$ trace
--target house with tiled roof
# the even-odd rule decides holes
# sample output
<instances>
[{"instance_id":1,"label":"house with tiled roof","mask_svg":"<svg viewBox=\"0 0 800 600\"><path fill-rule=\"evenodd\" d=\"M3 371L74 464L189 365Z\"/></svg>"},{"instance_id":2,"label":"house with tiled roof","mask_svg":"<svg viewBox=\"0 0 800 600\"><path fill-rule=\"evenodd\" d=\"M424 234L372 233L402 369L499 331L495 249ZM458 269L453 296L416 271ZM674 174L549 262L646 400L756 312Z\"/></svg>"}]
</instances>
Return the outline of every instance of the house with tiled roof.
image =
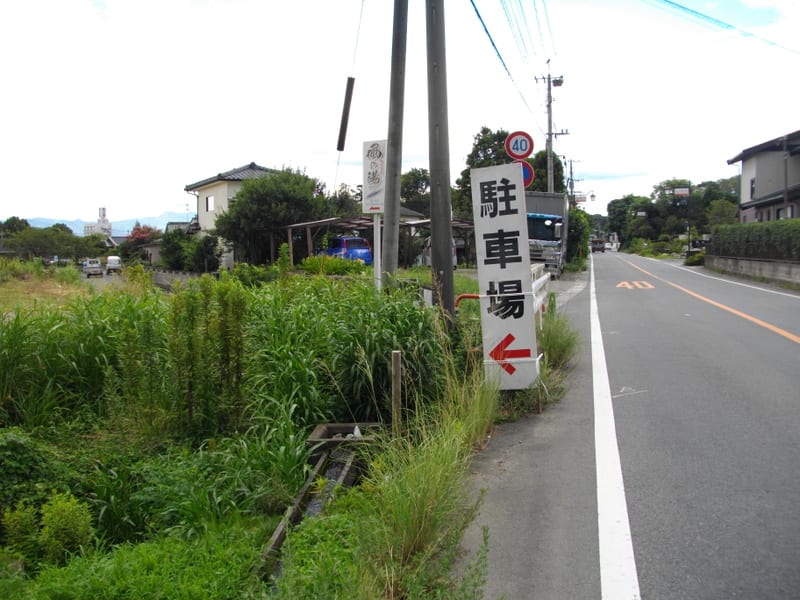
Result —
<instances>
[{"instance_id":1,"label":"house with tiled roof","mask_svg":"<svg viewBox=\"0 0 800 600\"><path fill-rule=\"evenodd\" d=\"M193 222L194 228L202 233L214 229L217 216L228 210L232 201L241 189L245 180L258 179L267 175L278 173L278 170L263 167L252 162L247 165L227 171L186 186L185 191L195 196L197 209L196 222ZM228 249L221 255L221 266L229 269L233 267L234 258L232 249Z\"/></svg>"},{"instance_id":2,"label":"house with tiled roof","mask_svg":"<svg viewBox=\"0 0 800 600\"><path fill-rule=\"evenodd\" d=\"M741 183L739 215L741 223L761 222L800 217L800 130L771 140L766 141L746 149L727 161L730 164L741 162Z\"/></svg>"},{"instance_id":3,"label":"house with tiled roof","mask_svg":"<svg viewBox=\"0 0 800 600\"><path fill-rule=\"evenodd\" d=\"M244 180L257 179L280 171L264 167L252 162L247 165L227 171L185 186L185 191L195 196L197 204L197 220L201 231L208 231L214 228L217 215L228 210L231 201L242 187Z\"/></svg>"}]
</instances>

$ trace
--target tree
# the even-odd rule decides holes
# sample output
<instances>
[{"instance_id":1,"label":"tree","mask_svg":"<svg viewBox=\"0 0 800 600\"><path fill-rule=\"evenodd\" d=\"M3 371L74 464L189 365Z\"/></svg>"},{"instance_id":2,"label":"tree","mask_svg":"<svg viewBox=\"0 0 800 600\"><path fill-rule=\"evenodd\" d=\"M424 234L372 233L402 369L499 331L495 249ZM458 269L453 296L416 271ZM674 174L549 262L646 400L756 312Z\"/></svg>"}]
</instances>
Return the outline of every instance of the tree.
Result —
<instances>
[{"instance_id":1,"label":"tree","mask_svg":"<svg viewBox=\"0 0 800 600\"><path fill-rule=\"evenodd\" d=\"M709 225L712 226L727 224L734 224L738 223L737 212L738 214L738 204L725 199L716 199L711 201L707 214Z\"/></svg>"},{"instance_id":2,"label":"tree","mask_svg":"<svg viewBox=\"0 0 800 600\"><path fill-rule=\"evenodd\" d=\"M217 252L218 240L217 236L206 235L189 237L184 246L184 269L189 271L198 272L213 272L219 269L219 257Z\"/></svg>"},{"instance_id":3,"label":"tree","mask_svg":"<svg viewBox=\"0 0 800 600\"><path fill-rule=\"evenodd\" d=\"M327 198L327 206L328 214L339 217L349 217L358 216L361 212L361 208L360 204L361 198L361 194L360 187L354 190L344 183L339 186L337 193Z\"/></svg>"},{"instance_id":4,"label":"tree","mask_svg":"<svg viewBox=\"0 0 800 600\"><path fill-rule=\"evenodd\" d=\"M8 218L4 223L0 223L0 235L4 234L9 235L21 232L26 229L30 228L28 221L15 216L13 216Z\"/></svg>"},{"instance_id":5,"label":"tree","mask_svg":"<svg viewBox=\"0 0 800 600\"><path fill-rule=\"evenodd\" d=\"M453 199L454 214L472 218L472 194L470 176L470 169L511 163L512 159L505 153L505 141L510 133L503 129L493 131L485 126L474 136L473 147L466 160L467 165L456 182L457 194ZM535 176L532 184L528 189L532 191L547 191L547 154L545 149L525 161L533 168ZM553 155L554 191L561 194L566 190L563 165L558 155Z\"/></svg>"},{"instance_id":6,"label":"tree","mask_svg":"<svg viewBox=\"0 0 800 600\"><path fill-rule=\"evenodd\" d=\"M430 175L428 169L418 168L413 168L400 176L400 195L406 207L412 210L422 213L426 218L430 218Z\"/></svg>"},{"instance_id":7,"label":"tree","mask_svg":"<svg viewBox=\"0 0 800 600\"><path fill-rule=\"evenodd\" d=\"M173 270L184 270L184 248L188 237L185 231L181 229L175 229L165 233L162 238L160 250L161 261L166 268Z\"/></svg>"},{"instance_id":8,"label":"tree","mask_svg":"<svg viewBox=\"0 0 800 600\"><path fill-rule=\"evenodd\" d=\"M587 254L590 237L591 227L591 221L589 215L582 210L578 209L569 209L569 224L566 260L568 263L576 258L584 258Z\"/></svg>"},{"instance_id":9,"label":"tree","mask_svg":"<svg viewBox=\"0 0 800 600\"><path fill-rule=\"evenodd\" d=\"M143 247L148 244L163 236L161 230L148 225L142 225L137 221L129 234L126 241L119 245L119 249L120 255L128 259L134 259L145 260Z\"/></svg>"},{"instance_id":10,"label":"tree","mask_svg":"<svg viewBox=\"0 0 800 600\"><path fill-rule=\"evenodd\" d=\"M314 220L324 216L326 208L325 198L317 193L319 186L317 181L298 171L284 170L258 179L246 180L228 210L217 217L214 233L233 243L237 257L252 264L263 264L276 261L277 246L286 240L286 228L289 224Z\"/></svg>"}]
</instances>

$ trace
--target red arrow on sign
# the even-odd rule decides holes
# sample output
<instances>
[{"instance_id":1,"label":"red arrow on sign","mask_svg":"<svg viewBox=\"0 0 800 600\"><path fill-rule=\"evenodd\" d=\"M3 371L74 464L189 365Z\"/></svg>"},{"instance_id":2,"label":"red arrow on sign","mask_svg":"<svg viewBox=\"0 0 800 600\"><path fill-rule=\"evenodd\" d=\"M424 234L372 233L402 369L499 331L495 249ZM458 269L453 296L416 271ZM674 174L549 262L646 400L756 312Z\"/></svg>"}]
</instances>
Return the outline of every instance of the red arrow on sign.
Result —
<instances>
[{"instance_id":1,"label":"red arrow on sign","mask_svg":"<svg viewBox=\"0 0 800 600\"><path fill-rule=\"evenodd\" d=\"M498 345L489 352L489 356L493 359L497 361L500 365L507 373L512 374L516 371L515 367L507 362L508 359L523 358L527 358L531 357L531 349L507 349L516 338L509 332Z\"/></svg>"}]
</instances>

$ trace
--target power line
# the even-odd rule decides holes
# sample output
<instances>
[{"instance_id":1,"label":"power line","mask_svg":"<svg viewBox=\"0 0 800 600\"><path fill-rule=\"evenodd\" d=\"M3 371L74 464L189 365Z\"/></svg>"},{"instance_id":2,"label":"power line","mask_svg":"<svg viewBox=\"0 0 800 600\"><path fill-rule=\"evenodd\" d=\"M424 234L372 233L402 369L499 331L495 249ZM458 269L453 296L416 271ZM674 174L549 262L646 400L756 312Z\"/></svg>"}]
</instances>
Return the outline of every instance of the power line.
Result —
<instances>
[{"instance_id":1,"label":"power line","mask_svg":"<svg viewBox=\"0 0 800 600\"><path fill-rule=\"evenodd\" d=\"M666 5L688 16L708 23L719 28L730 31L734 31L745 37L749 37L771 46L799 55L800 51L785 46L781 44L748 31L701 12L685 6L671 0L652 0ZM650 0L643 0L646 2Z\"/></svg>"},{"instance_id":2,"label":"power line","mask_svg":"<svg viewBox=\"0 0 800 600\"><path fill-rule=\"evenodd\" d=\"M474 1L475 0L470 0L470 2L497 56L511 81L527 109L532 113L532 111L520 89L517 85L507 66L484 21Z\"/></svg>"}]
</instances>

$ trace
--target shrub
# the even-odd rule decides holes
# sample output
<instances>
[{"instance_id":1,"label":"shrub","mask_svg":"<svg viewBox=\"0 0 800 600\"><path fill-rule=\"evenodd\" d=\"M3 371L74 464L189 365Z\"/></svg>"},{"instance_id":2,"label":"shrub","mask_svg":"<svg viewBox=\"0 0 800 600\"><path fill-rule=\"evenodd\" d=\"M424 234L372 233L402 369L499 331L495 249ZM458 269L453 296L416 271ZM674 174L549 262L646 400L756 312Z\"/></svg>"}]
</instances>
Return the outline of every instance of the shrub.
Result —
<instances>
[{"instance_id":1,"label":"shrub","mask_svg":"<svg viewBox=\"0 0 800 600\"><path fill-rule=\"evenodd\" d=\"M324 255L319 256L311 256L304 259L300 265L300 269L309 274L328 275L356 275L364 273L367 268L363 262Z\"/></svg>"},{"instance_id":2,"label":"shrub","mask_svg":"<svg viewBox=\"0 0 800 600\"><path fill-rule=\"evenodd\" d=\"M92 541L94 534L91 522L91 516L88 506L83 502L78 501L71 493L60 493L54 495L42 508L40 541L44 557L49 561L56 564L62 564L69 554L76 553Z\"/></svg>"},{"instance_id":3,"label":"shrub","mask_svg":"<svg viewBox=\"0 0 800 600\"><path fill-rule=\"evenodd\" d=\"M568 319L558 315L551 302L543 319L541 329L538 333L538 344L548 365L554 369L564 369L573 357L579 340L577 332L571 328Z\"/></svg>"},{"instance_id":4,"label":"shrub","mask_svg":"<svg viewBox=\"0 0 800 600\"><path fill-rule=\"evenodd\" d=\"M2 523L5 534L7 546L18 553L27 560L33 562L37 561L40 555L39 534L39 524L38 511L30 502L21 501L13 509L5 508L2 517Z\"/></svg>"},{"instance_id":5,"label":"shrub","mask_svg":"<svg viewBox=\"0 0 800 600\"><path fill-rule=\"evenodd\" d=\"M742 258L784 260L800 261L800 219L787 219L779 221L745 224L721 225L713 228L712 243L707 253L717 256L726 256Z\"/></svg>"},{"instance_id":6,"label":"shrub","mask_svg":"<svg viewBox=\"0 0 800 600\"><path fill-rule=\"evenodd\" d=\"M684 261L684 265L689 266L700 266L704 265L704 261L705 255L704 253L694 253L696 254L691 254L686 257Z\"/></svg>"},{"instance_id":7,"label":"shrub","mask_svg":"<svg viewBox=\"0 0 800 600\"><path fill-rule=\"evenodd\" d=\"M42 483L51 480L54 470L49 460L36 442L26 433L16 428L7 428L0 430L0 491L0 509L8 509L15 505L21 500L29 500L36 503L44 499L42 488Z\"/></svg>"}]
</instances>

